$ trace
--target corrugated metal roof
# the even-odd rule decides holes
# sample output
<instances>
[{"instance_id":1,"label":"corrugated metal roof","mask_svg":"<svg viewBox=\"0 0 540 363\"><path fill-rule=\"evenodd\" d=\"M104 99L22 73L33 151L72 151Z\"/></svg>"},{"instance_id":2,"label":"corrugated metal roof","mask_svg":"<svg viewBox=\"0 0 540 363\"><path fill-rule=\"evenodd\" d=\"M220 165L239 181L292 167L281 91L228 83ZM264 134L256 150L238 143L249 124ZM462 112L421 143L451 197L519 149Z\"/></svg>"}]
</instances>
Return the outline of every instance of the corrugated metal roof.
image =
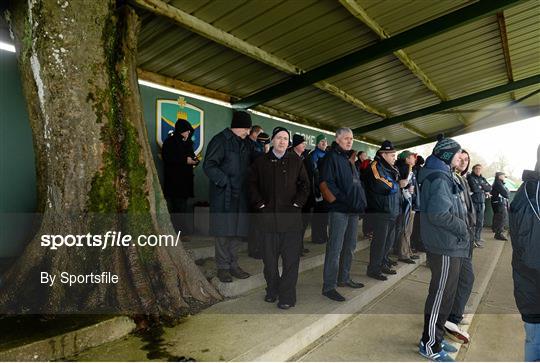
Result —
<instances>
[{"instance_id":1,"label":"corrugated metal roof","mask_svg":"<svg viewBox=\"0 0 540 363\"><path fill-rule=\"evenodd\" d=\"M336 0L239 0L223 1L201 0L171 0L166 2L178 9L269 54L304 70L309 70L377 42L380 38ZM162 17L144 11L139 44L138 66L146 70L238 97L246 97L292 76L260 60L253 58L191 31ZM388 55L325 80L342 92L340 98L313 86L270 100L265 105L288 113L332 126L358 127L381 121L381 117L363 110L358 104L362 102L393 117L438 104L442 100L394 55ZM505 84L508 80L497 17L489 16L404 49L408 55L438 89L452 99ZM504 11L514 81L540 74L540 0L532 0ZM356 0L369 16L392 36L475 2L467 0L432 1L428 0ZM486 115L484 111L468 112L475 109L489 108L522 96L535 89L534 86L461 107L407 121L410 126L429 136L445 130L458 128L464 119L467 124ZM399 124L370 132L364 135L380 141L388 138L400 143L422 139ZM527 99L527 105L540 105L539 96Z\"/></svg>"},{"instance_id":2,"label":"corrugated metal roof","mask_svg":"<svg viewBox=\"0 0 540 363\"><path fill-rule=\"evenodd\" d=\"M532 1L515 7L510 9L505 12L509 46L510 52L514 79L521 79L536 74L540 74L540 1Z\"/></svg>"},{"instance_id":3,"label":"corrugated metal roof","mask_svg":"<svg viewBox=\"0 0 540 363\"><path fill-rule=\"evenodd\" d=\"M418 137L412 134L400 125L394 125L383 129L376 130L368 133L367 132L366 136L374 140L382 141L386 140L390 140L394 143L399 140L400 141L406 140L407 141Z\"/></svg>"},{"instance_id":4,"label":"corrugated metal roof","mask_svg":"<svg viewBox=\"0 0 540 363\"><path fill-rule=\"evenodd\" d=\"M447 114L435 114L409 121L408 124L423 132L428 135L435 135L441 132L441 126L450 129L464 125L455 117L455 114L449 113Z\"/></svg>"},{"instance_id":5,"label":"corrugated metal roof","mask_svg":"<svg viewBox=\"0 0 540 363\"><path fill-rule=\"evenodd\" d=\"M392 36L410 28L459 9L477 1L465 0L455 0L451 1L445 0L358 0L358 2L367 13Z\"/></svg>"},{"instance_id":6,"label":"corrugated metal roof","mask_svg":"<svg viewBox=\"0 0 540 363\"><path fill-rule=\"evenodd\" d=\"M257 0L255 1L220 1L208 2L203 6L196 9L192 7L185 9L183 1L172 1L171 4L212 25L275 55L306 70L329 61L363 47L374 42L378 39L367 27L355 19L336 1L303 0L299 1L279 1Z\"/></svg>"},{"instance_id":7,"label":"corrugated metal roof","mask_svg":"<svg viewBox=\"0 0 540 363\"><path fill-rule=\"evenodd\" d=\"M406 50L415 61L450 98L455 98L506 83L507 82L504 59L497 22L493 15L407 48Z\"/></svg>"},{"instance_id":8,"label":"corrugated metal roof","mask_svg":"<svg viewBox=\"0 0 540 363\"><path fill-rule=\"evenodd\" d=\"M381 118L363 111L337 98L314 87L308 87L267 103L271 107L306 118L315 120L319 122L335 126L342 126L355 127L381 120Z\"/></svg>"},{"instance_id":9,"label":"corrugated metal roof","mask_svg":"<svg viewBox=\"0 0 540 363\"><path fill-rule=\"evenodd\" d=\"M390 55L356 68L332 78L329 81L351 94L392 115L402 114L413 110L431 105L439 102L439 99L420 82L418 78L414 75L394 56Z\"/></svg>"}]
</instances>

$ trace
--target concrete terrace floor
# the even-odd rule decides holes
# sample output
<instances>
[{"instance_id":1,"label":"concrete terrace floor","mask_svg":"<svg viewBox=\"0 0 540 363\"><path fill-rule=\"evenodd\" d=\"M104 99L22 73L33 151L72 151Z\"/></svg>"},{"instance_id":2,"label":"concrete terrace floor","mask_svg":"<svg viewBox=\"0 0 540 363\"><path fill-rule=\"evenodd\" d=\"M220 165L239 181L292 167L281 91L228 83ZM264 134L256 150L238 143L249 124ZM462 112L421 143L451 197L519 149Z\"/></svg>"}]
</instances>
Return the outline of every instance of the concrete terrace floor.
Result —
<instances>
[{"instance_id":1,"label":"concrete terrace floor","mask_svg":"<svg viewBox=\"0 0 540 363\"><path fill-rule=\"evenodd\" d=\"M369 249L356 253L352 274L353 279L366 283L366 287L358 290L340 289L348 299L345 304L331 301L321 296L322 266L301 273L298 286L298 305L291 310L283 311L263 301L264 289L259 287L240 297L217 304L200 314L187 318L177 326L164 328L155 334L143 336L130 335L122 339L88 350L68 359L80 361L113 361L178 360L184 358L192 358L198 361L219 361L282 360L281 351L295 352L291 360L314 361L415 361L424 360L415 352L423 322L423 310L430 274L428 268L423 265L412 271L401 263L398 275L384 290L376 289L380 282L367 278L365 272ZM485 233L486 248L475 250L474 265L477 277L468 310L479 308L470 328L472 339L468 347L463 347L458 356L459 361L518 361L523 359L523 327L513 299L511 273L511 247L509 242L494 241ZM376 292L372 299L354 310L358 300ZM311 334L318 338L313 344L303 344L302 340Z\"/></svg>"},{"instance_id":2,"label":"concrete terrace floor","mask_svg":"<svg viewBox=\"0 0 540 363\"><path fill-rule=\"evenodd\" d=\"M417 352L417 346L423 327L423 316L420 312L425 302L430 275L429 270L425 267L421 267L400 282L396 288L372 304L345 325L337 328L331 333L324 337L298 357L301 361L425 361ZM475 250L474 265L476 279L474 289L466 311L469 312L475 303L479 305L469 330L471 341L469 345L463 345L457 357L457 361L523 361L524 328L513 297L513 284L511 274L511 257L512 251L510 242L503 243L486 238L486 249ZM492 274L488 272L489 260L495 256L497 246L504 248ZM477 295L481 284L488 284L483 296Z\"/></svg>"}]
</instances>

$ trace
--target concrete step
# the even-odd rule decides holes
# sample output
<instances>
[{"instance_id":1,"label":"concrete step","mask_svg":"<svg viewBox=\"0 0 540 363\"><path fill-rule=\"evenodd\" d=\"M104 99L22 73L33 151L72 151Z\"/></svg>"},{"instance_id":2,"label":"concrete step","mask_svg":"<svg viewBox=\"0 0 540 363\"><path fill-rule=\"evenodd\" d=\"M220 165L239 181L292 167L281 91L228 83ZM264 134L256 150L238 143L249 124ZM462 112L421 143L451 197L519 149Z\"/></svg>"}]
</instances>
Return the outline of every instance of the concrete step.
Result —
<instances>
[{"instance_id":1,"label":"concrete step","mask_svg":"<svg viewBox=\"0 0 540 363\"><path fill-rule=\"evenodd\" d=\"M247 272L251 274L249 278L242 280L233 278L233 282L229 283L222 283L216 276L217 272L213 258L207 259L199 266L205 275L224 297L235 297L245 294L254 289L262 287L266 285L263 272L263 264L262 260L257 260L252 258L247 255L247 251L243 251L239 253L239 265ZM301 257L299 269L300 273L323 265L324 263L326 244L319 244L305 243L305 248L309 248L310 252ZM369 247L369 241L365 240L360 240L357 244L356 251L360 251ZM281 261L279 261L279 268L281 273Z\"/></svg>"},{"instance_id":2,"label":"concrete step","mask_svg":"<svg viewBox=\"0 0 540 363\"><path fill-rule=\"evenodd\" d=\"M348 299L344 302L332 301L321 295L323 266L319 266L300 273L297 291L297 304L294 308L284 311L269 303L262 301L265 294L263 286L251 291L243 296L217 304L197 315L186 318L177 326L164 328L158 337L154 337L152 341L159 341L160 352L166 352L169 358L192 358L198 361L283 361L291 359L341 323L349 319L357 312L380 296L417 268L420 264L410 265L400 263L397 267L398 274L383 282L365 277L365 273L369 255L369 249L362 249L355 254L351 274L353 280L365 283L365 287L361 289L337 288ZM124 339L91 349L69 359L88 361L137 361L146 360L152 356L148 346L148 341L138 336L131 335ZM425 257L423 254L419 263L423 262Z\"/></svg>"},{"instance_id":3,"label":"concrete step","mask_svg":"<svg viewBox=\"0 0 540 363\"><path fill-rule=\"evenodd\" d=\"M338 326L295 357L294 360L309 361L414 361L423 360L418 353L418 343L422 332L424 314L423 310L431 276L429 269L424 265L414 271L389 290L378 299L363 309L351 319ZM504 244L489 238L485 234L486 244L485 249L474 249L473 262L475 277L472 294L466 307L466 314L473 319L481 299L492 276L502 251ZM483 348L492 350L496 348L491 344L487 344ZM453 343L459 350L462 344ZM464 330L468 330L470 326L463 326ZM472 335L472 341L478 338Z\"/></svg>"},{"instance_id":4,"label":"concrete step","mask_svg":"<svg viewBox=\"0 0 540 363\"><path fill-rule=\"evenodd\" d=\"M525 335L522 318L517 307L513 292L514 286L512 274L512 247L509 242L505 243L497 242L504 245L503 251L476 312L472 324L468 327L468 331L471 336L471 342L460 349L457 361L513 361L524 362L524 347Z\"/></svg>"}]
</instances>

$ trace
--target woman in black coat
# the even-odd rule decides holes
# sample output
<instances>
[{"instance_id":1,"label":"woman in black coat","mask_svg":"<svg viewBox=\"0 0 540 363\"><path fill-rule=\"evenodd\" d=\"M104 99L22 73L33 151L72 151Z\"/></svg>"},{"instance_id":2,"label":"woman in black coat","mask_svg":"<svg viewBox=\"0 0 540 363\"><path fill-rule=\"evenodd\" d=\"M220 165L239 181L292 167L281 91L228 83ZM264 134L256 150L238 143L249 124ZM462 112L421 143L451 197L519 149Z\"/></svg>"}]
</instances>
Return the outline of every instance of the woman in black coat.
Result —
<instances>
[{"instance_id":1,"label":"woman in black coat","mask_svg":"<svg viewBox=\"0 0 540 363\"><path fill-rule=\"evenodd\" d=\"M175 131L164 141L162 149L162 154L164 165L165 186L164 191L166 199L169 201L172 220L175 230L185 231L186 225L187 203L187 199L194 196L194 167L199 162L194 153L193 148L193 143L191 139L194 130L189 122L179 118L175 125Z\"/></svg>"}]
</instances>

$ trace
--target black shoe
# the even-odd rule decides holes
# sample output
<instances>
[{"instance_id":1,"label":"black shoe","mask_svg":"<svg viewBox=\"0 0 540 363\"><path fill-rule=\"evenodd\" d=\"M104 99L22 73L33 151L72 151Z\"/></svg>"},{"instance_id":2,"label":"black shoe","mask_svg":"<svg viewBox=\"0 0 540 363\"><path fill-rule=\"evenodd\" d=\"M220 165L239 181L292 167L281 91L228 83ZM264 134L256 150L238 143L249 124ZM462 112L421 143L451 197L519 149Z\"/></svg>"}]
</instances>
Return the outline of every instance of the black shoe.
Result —
<instances>
[{"instance_id":1,"label":"black shoe","mask_svg":"<svg viewBox=\"0 0 540 363\"><path fill-rule=\"evenodd\" d=\"M295 306L294 304L278 303L277 306L280 309L286 310L290 308Z\"/></svg>"},{"instance_id":2,"label":"black shoe","mask_svg":"<svg viewBox=\"0 0 540 363\"><path fill-rule=\"evenodd\" d=\"M273 296L267 295L266 295L264 299L264 301L270 303L274 303L277 299L278 298Z\"/></svg>"},{"instance_id":3,"label":"black shoe","mask_svg":"<svg viewBox=\"0 0 540 363\"><path fill-rule=\"evenodd\" d=\"M367 273L367 276L381 281L386 281L388 278L384 275L381 273L377 274L371 273Z\"/></svg>"},{"instance_id":4,"label":"black shoe","mask_svg":"<svg viewBox=\"0 0 540 363\"><path fill-rule=\"evenodd\" d=\"M415 256L414 254L410 256L411 259L416 260L420 259L420 256L416 255Z\"/></svg>"},{"instance_id":5,"label":"black shoe","mask_svg":"<svg viewBox=\"0 0 540 363\"><path fill-rule=\"evenodd\" d=\"M509 240L502 234L495 234L494 238L498 240L505 241Z\"/></svg>"},{"instance_id":6,"label":"black shoe","mask_svg":"<svg viewBox=\"0 0 540 363\"><path fill-rule=\"evenodd\" d=\"M230 270L222 269L218 269L217 276L219 280L223 283L228 283L232 282L232 277L229 271Z\"/></svg>"},{"instance_id":7,"label":"black shoe","mask_svg":"<svg viewBox=\"0 0 540 363\"><path fill-rule=\"evenodd\" d=\"M398 264L398 262L391 259L388 259L389 262L388 262L390 266L397 266Z\"/></svg>"},{"instance_id":8,"label":"black shoe","mask_svg":"<svg viewBox=\"0 0 540 363\"><path fill-rule=\"evenodd\" d=\"M416 264L416 263L413 259L409 258L401 258L397 260L408 264Z\"/></svg>"},{"instance_id":9,"label":"black shoe","mask_svg":"<svg viewBox=\"0 0 540 363\"><path fill-rule=\"evenodd\" d=\"M229 271L232 276L239 279L246 279L250 277L250 274L246 272L239 267L235 267L237 268L231 268Z\"/></svg>"},{"instance_id":10,"label":"black shoe","mask_svg":"<svg viewBox=\"0 0 540 363\"><path fill-rule=\"evenodd\" d=\"M305 248L303 248L302 253L305 254L309 253L311 251L309 249Z\"/></svg>"},{"instance_id":11,"label":"black shoe","mask_svg":"<svg viewBox=\"0 0 540 363\"><path fill-rule=\"evenodd\" d=\"M338 282L337 286L338 285L340 287L347 287L356 288L360 288L364 287L364 284L351 280L348 282Z\"/></svg>"},{"instance_id":12,"label":"black shoe","mask_svg":"<svg viewBox=\"0 0 540 363\"><path fill-rule=\"evenodd\" d=\"M394 275L397 274L396 270L391 269L385 266L381 269L381 271L382 273L390 275Z\"/></svg>"},{"instance_id":13,"label":"black shoe","mask_svg":"<svg viewBox=\"0 0 540 363\"><path fill-rule=\"evenodd\" d=\"M332 300L341 302L346 300L345 298L334 289L322 293L322 294Z\"/></svg>"}]
</instances>

